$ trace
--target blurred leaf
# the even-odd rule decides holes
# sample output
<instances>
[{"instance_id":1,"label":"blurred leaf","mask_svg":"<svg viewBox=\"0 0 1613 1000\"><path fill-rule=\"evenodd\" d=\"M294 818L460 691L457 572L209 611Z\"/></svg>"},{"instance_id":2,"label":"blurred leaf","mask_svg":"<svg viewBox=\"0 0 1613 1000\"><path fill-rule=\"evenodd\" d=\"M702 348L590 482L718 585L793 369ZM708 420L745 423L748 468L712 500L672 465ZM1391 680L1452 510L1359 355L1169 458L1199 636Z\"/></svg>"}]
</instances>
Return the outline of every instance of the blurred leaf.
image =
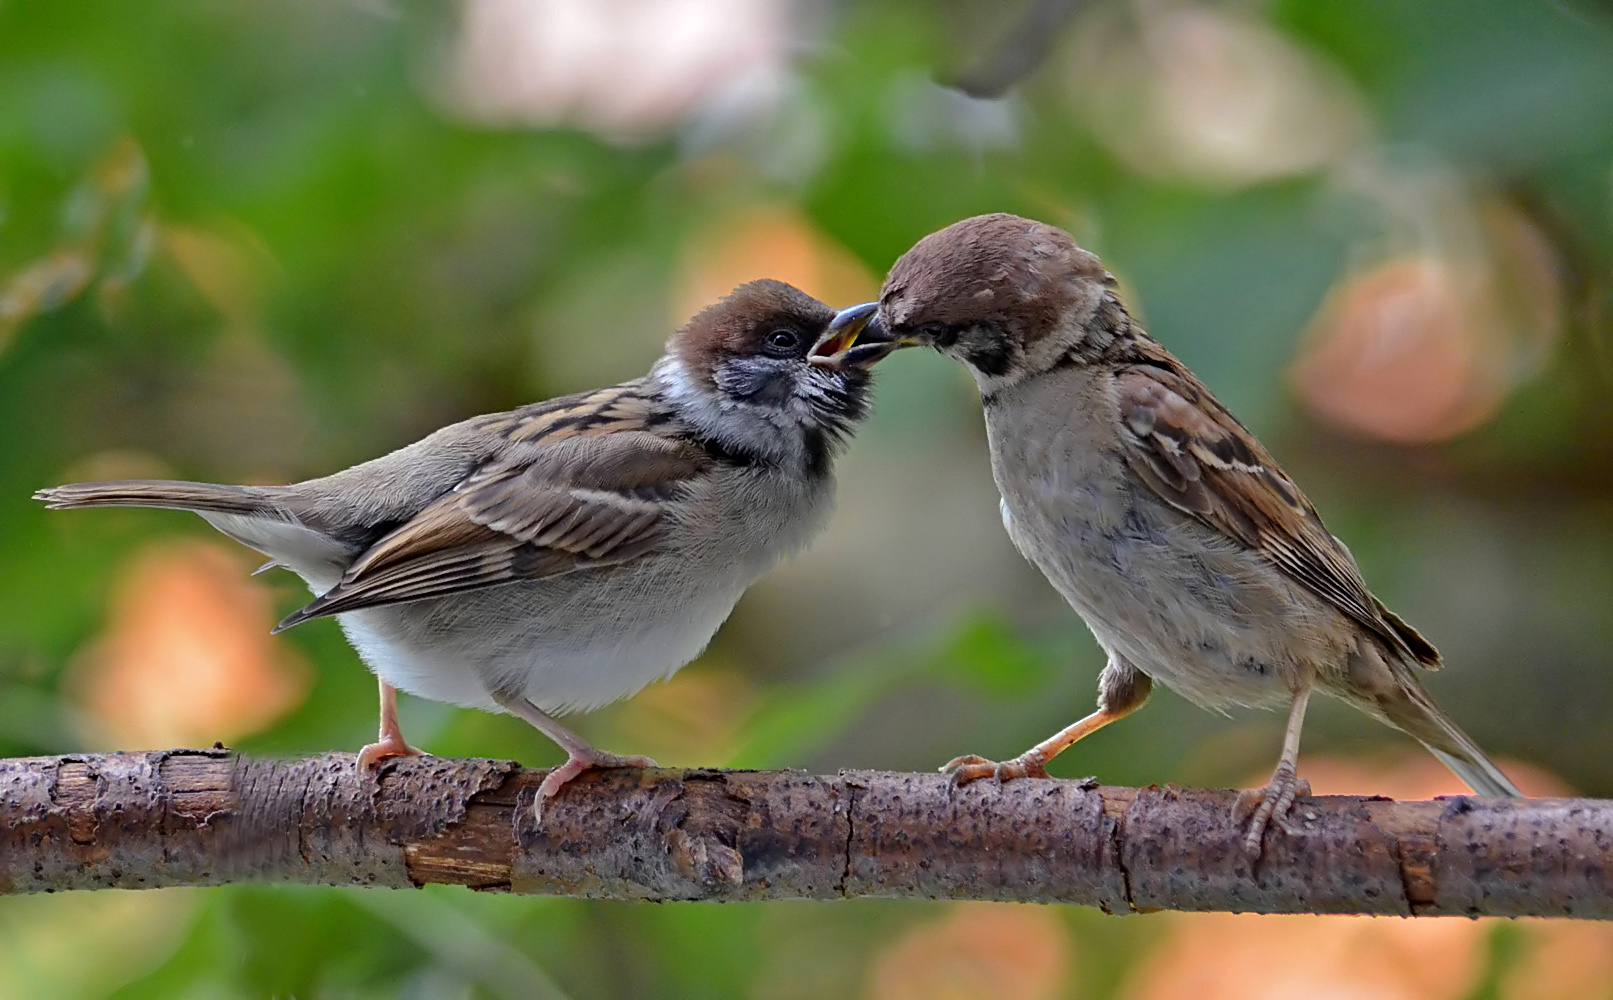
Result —
<instances>
[{"instance_id":1,"label":"blurred leaf","mask_svg":"<svg viewBox=\"0 0 1613 1000\"><path fill-rule=\"evenodd\" d=\"M1046 647L1029 643L1000 618L980 616L956 626L954 634L942 641L942 653L937 664L941 676L984 693L1011 696L1019 696L1046 686L1054 661Z\"/></svg>"},{"instance_id":2,"label":"blurred leaf","mask_svg":"<svg viewBox=\"0 0 1613 1000\"><path fill-rule=\"evenodd\" d=\"M1510 0L1441 0L1408 5L1388 0L1374 0L1346 7L1286 0L1273 11L1278 23L1334 53L1374 95L1395 140L1436 144L1485 166L1522 169L1587 148L1604 148L1613 134L1613 25L1604 6L1579 3L1515 3Z\"/></svg>"},{"instance_id":3,"label":"blurred leaf","mask_svg":"<svg viewBox=\"0 0 1613 1000\"><path fill-rule=\"evenodd\" d=\"M899 688L923 667L919 662L899 652L893 655L862 651L829 668L813 681L779 686L768 692L748 724L749 735L732 756L734 766L760 768L798 766L814 752L833 742L836 736L886 693Z\"/></svg>"}]
</instances>

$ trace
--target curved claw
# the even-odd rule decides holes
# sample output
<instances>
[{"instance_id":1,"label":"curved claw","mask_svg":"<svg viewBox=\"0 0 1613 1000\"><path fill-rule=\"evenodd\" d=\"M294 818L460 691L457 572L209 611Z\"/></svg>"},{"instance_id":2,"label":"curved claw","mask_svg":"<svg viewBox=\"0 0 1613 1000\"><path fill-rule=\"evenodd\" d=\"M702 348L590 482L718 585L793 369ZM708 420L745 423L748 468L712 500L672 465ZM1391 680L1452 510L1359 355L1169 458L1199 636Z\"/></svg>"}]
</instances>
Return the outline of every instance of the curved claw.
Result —
<instances>
[{"instance_id":1,"label":"curved claw","mask_svg":"<svg viewBox=\"0 0 1613 1000\"><path fill-rule=\"evenodd\" d=\"M408 756L424 756L424 752L406 743L400 734L391 734L375 743L364 746L357 754L357 768L362 773L371 772L381 763L392 758Z\"/></svg>"},{"instance_id":2,"label":"curved claw","mask_svg":"<svg viewBox=\"0 0 1613 1000\"><path fill-rule=\"evenodd\" d=\"M629 768L658 768L658 763L649 757L641 755L621 755L600 751L592 751L585 754L572 753L563 764L551 770L540 785L534 801L534 820L541 825L543 809L546 802L555 797L564 786L587 770L594 769Z\"/></svg>"},{"instance_id":3,"label":"curved claw","mask_svg":"<svg viewBox=\"0 0 1613 1000\"><path fill-rule=\"evenodd\" d=\"M939 771L952 775L955 784L961 786L982 778L995 777L999 783L1020 778L1050 778L1042 761L1026 754L1006 761L998 762L976 755L965 755L953 759L941 767Z\"/></svg>"},{"instance_id":4,"label":"curved claw","mask_svg":"<svg viewBox=\"0 0 1613 1000\"><path fill-rule=\"evenodd\" d=\"M1279 765L1268 785L1261 789L1252 789L1241 792L1233 807L1232 816L1234 824L1240 824L1246 812L1252 813L1243 844L1244 851L1252 858L1259 858L1263 851L1263 838L1268 827L1274 823L1286 832L1292 832L1286 821L1287 816L1297 797L1311 795L1309 783L1299 779L1293 769Z\"/></svg>"}]
</instances>

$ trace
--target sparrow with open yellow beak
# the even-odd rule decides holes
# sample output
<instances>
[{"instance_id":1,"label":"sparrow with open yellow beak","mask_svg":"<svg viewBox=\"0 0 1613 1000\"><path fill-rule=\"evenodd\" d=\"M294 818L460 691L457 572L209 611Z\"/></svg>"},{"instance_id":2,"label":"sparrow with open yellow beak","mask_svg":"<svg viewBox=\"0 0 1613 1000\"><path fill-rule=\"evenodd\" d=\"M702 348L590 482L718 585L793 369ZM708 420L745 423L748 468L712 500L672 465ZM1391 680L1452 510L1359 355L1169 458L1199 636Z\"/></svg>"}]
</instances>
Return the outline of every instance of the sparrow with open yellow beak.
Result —
<instances>
[{"instance_id":1,"label":"sparrow with open yellow beak","mask_svg":"<svg viewBox=\"0 0 1613 1000\"><path fill-rule=\"evenodd\" d=\"M568 759L541 783L537 808L587 767L652 766L651 760L599 752L554 717L615 701L675 672L699 654L750 584L785 556L802 549L824 524L833 500L832 457L870 405L869 365L890 348L864 348L833 359L807 357L835 315L832 309L787 284L766 280L749 283L688 321L647 376L607 388L462 421L398 451L333 475L288 486L240 486L164 481L83 482L37 493L52 508L127 506L187 510L302 577L318 598L280 623L276 631L332 615L381 682L381 737L360 754L361 767L415 751L404 741L395 712L395 688L437 701L519 715L560 745Z\"/></svg>"},{"instance_id":2,"label":"sparrow with open yellow beak","mask_svg":"<svg viewBox=\"0 0 1613 1000\"><path fill-rule=\"evenodd\" d=\"M1109 659L1099 679L1098 710L1010 761L963 756L944 766L960 780L1046 776L1045 763L1074 743L1143 705L1155 679L1202 706L1287 706L1289 715L1279 763L1254 805L1244 847L1258 855L1268 823L1281 820L1303 787L1296 773L1301 728L1311 692L1327 692L1417 739L1481 795L1518 796L1520 791L1432 701L1417 676L1441 663L1435 648L1370 594L1347 547L1330 533L1304 494L1250 433L1185 366L1133 322L1099 260L1057 227L998 213L964 220L923 239L895 263L876 302L842 311L818 351L887 351L899 346L928 345L963 363L979 385L1005 527L1018 550L1040 570L1084 619Z\"/></svg>"}]
</instances>

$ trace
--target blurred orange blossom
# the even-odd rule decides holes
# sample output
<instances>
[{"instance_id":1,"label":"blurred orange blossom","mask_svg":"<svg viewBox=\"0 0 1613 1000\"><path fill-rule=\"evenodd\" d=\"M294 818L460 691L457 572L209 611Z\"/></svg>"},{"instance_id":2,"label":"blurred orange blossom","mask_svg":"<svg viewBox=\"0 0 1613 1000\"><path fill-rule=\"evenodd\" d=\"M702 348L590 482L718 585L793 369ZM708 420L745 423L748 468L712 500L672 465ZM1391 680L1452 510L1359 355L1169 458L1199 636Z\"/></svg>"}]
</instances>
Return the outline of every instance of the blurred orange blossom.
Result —
<instances>
[{"instance_id":1,"label":"blurred orange blossom","mask_svg":"<svg viewBox=\"0 0 1613 1000\"><path fill-rule=\"evenodd\" d=\"M872 965L866 995L873 1000L1037 1000L1061 996L1072 965L1072 944L1055 910L1020 904L997 903L963 903L954 905L946 917L913 927L888 946Z\"/></svg>"},{"instance_id":2,"label":"blurred orange blossom","mask_svg":"<svg viewBox=\"0 0 1613 1000\"><path fill-rule=\"evenodd\" d=\"M106 629L74 660L68 688L93 725L97 737L118 748L193 746L234 739L263 729L302 701L310 685L310 670L288 643L268 635L274 619L268 591L247 580L248 566L239 554L211 541L160 542L137 553L119 573Z\"/></svg>"},{"instance_id":3,"label":"blurred orange blossom","mask_svg":"<svg viewBox=\"0 0 1613 1000\"><path fill-rule=\"evenodd\" d=\"M675 322L680 322L747 281L767 277L785 281L838 308L875 298L880 283L850 251L825 235L799 214L784 207L758 206L723 217L692 241L683 258L674 307Z\"/></svg>"}]
</instances>

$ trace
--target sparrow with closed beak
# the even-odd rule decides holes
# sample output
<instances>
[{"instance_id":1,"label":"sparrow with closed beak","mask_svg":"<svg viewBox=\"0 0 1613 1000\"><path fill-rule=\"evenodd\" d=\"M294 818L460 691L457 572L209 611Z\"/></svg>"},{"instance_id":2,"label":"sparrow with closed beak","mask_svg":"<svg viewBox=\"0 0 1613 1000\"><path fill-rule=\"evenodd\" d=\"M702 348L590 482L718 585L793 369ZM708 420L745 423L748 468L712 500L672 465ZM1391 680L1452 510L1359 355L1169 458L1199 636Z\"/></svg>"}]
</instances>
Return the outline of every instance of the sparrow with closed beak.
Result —
<instances>
[{"instance_id":1,"label":"sparrow with closed beak","mask_svg":"<svg viewBox=\"0 0 1613 1000\"><path fill-rule=\"evenodd\" d=\"M1254 803L1244 847L1258 856L1268 822L1281 821L1303 787L1296 773L1301 726L1310 693L1322 690L1415 737L1481 795L1518 796L1520 791L1432 701L1417 676L1441 663L1435 648L1370 594L1348 548L1328 531L1312 505L1261 444L1184 365L1132 321L1101 262L1058 228L1008 214L969 218L924 238L895 263L876 302L841 311L820 351L842 351L852 329L860 349L928 345L965 364L980 389L1004 524L1013 542L1084 619L1108 658L1099 680L1098 710L1010 761L961 756L943 767L961 781L1046 776L1045 763L1073 743L1142 706L1155 679L1204 707L1287 705L1289 713L1279 764Z\"/></svg>"},{"instance_id":2,"label":"sparrow with closed beak","mask_svg":"<svg viewBox=\"0 0 1613 1000\"><path fill-rule=\"evenodd\" d=\"M394 688L437 701L518 715L557 743L568 757L539 787L537 809L571 779L590 767L655 766L649 759L599 752L555 719L562 712L599 707L669 676L700 653L749 585L785 556L802 549L824 524L832 504L834 453L869 408L870 365L891 349L877 345L842 351L833 359L807 357L835 315L832 309L787 284L763 279L743 286L688 321L647 376L615 386L465 420L381 458L323 478L286 486L243 486L164 481L83 482L35 494L53 508L128 506L187 510L302 577L318 598L280 622L277 632L317 617L334 616L381 684L380 738L360 753L361 769L393 756L415 754L398 729Z\"/></svg>"}]
</instances>

